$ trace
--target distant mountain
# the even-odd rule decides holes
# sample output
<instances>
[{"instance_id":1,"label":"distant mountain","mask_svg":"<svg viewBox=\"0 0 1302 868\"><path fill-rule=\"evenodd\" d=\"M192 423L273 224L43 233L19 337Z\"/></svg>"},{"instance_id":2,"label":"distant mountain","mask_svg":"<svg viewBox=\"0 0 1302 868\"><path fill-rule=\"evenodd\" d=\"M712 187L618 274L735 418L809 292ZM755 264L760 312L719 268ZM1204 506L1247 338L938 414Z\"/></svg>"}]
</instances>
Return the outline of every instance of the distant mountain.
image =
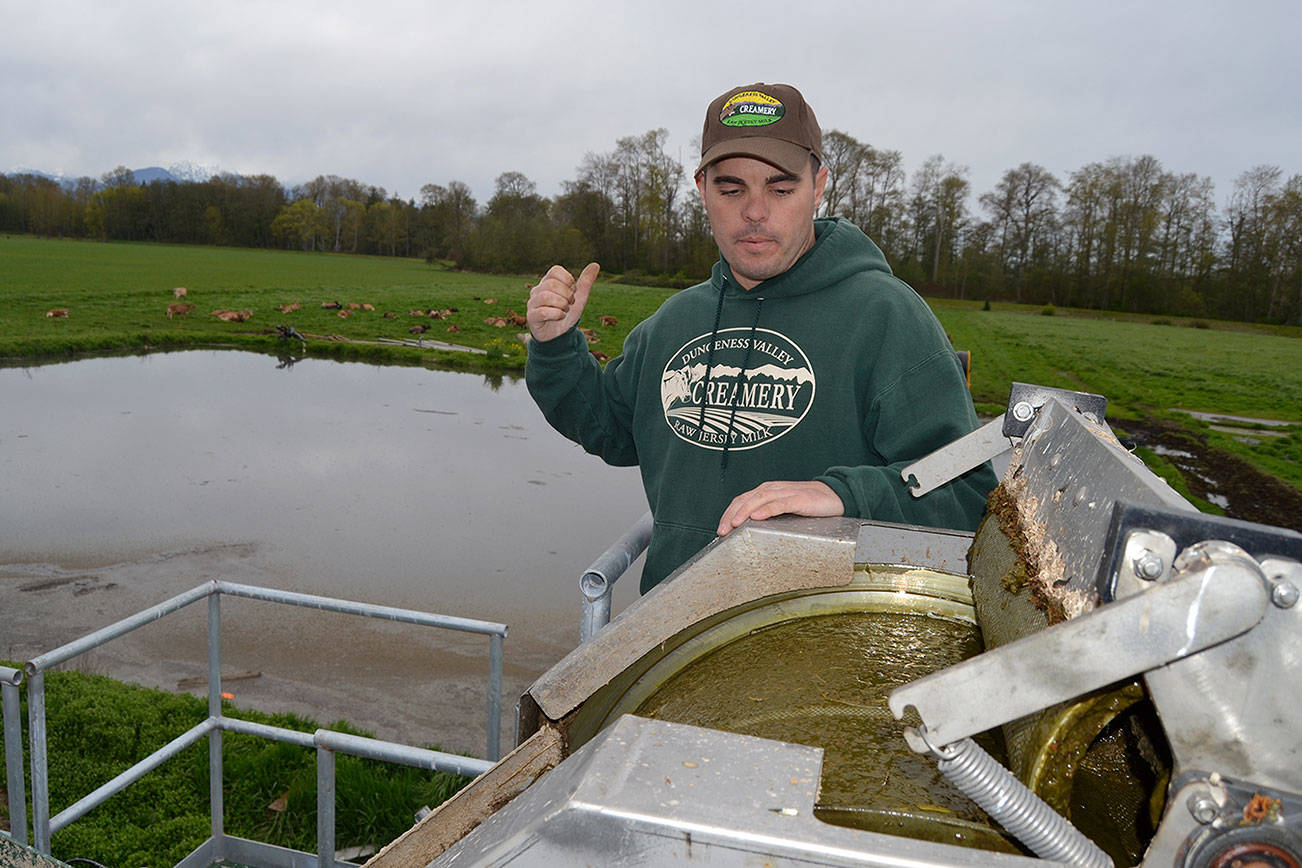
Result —
<instances>
[{"instance_id":1,"label":"distant mountain","mask_svg":"<svg viewBox=\"0 0 1302 868\"><path fill-rule=\"evenodd\" d=\"M220 174L220 170L185 161L166 168L155 166L132 170L132 178L136 184L148 184L156 181L184 183L207 181L215 175ZM49 179L66 188L72 187L76 182L76 178L60 174L54 174L37 169L20 167L3 173L8 176L32 175ZM96 177L97 181L104 173Z\"/></svg>"},{"instance_id":2,"label":"distant mountain","mask_svg":"<svg viewBox=\"0 0 1302 868\"><path fill-rule=\"evenodd\" d=\"M160 167L149 167L141 169L132 170L132 177L137 184L147 184L156 181L177 181L178 179L167 170Z\"/></svg>"}]
</instances>

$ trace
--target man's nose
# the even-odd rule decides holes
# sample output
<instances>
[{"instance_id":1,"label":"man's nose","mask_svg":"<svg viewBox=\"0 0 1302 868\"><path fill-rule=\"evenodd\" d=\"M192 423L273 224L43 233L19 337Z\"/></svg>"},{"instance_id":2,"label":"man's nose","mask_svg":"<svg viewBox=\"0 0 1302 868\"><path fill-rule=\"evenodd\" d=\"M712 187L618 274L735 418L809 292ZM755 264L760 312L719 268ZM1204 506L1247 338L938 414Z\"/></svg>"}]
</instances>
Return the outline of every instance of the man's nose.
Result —
<instances>
[{"instance_id":1,"label":"man's nose","mask_svg":"<svg viewBox=\"0 0 1302 868\"><path fill-rule=\"evenodd\" d=\"M762 222L767 219L768 211L767 204L764 202L762 197L756 196L752 196L747 198L742 211L742 215L745 220L753 223Z\"/></svg>"}]
</instances>

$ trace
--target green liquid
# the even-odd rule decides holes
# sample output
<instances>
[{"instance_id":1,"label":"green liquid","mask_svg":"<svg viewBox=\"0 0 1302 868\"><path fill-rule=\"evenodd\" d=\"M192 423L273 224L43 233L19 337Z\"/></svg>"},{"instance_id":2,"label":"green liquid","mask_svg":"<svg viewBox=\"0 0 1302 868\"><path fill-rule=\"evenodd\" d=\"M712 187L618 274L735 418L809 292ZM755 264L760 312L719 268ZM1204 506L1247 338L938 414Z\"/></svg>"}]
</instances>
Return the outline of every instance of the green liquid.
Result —
<instances>
[{"instance_id":1,"label":"green liquid","mask_svg":"<svg viewBox=\"0 0 1302 868\"><path fill-rule=\"evenodd\" d=\"M913 753L902 738L903 725L894 719L886 703L892 689L981 652L980 631L972 624L915 614L856 612L795 619L760 629L700 657L669 678L637 709L639 715L824 748L825 755L818 805L819 817L836 824L944 841L1008 849L979 809L939 773L933 758Z\"/></svg>"}]
</instances>

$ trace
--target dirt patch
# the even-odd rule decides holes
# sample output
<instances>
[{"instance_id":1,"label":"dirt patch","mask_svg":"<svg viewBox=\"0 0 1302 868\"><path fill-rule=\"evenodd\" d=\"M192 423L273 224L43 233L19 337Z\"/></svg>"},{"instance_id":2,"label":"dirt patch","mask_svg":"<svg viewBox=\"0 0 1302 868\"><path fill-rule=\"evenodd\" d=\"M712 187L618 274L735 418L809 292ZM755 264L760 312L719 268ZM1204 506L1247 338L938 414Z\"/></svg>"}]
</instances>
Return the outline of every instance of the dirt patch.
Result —
<instances>
[{"instance_id":1,"label":"dirt patch","mask_svg":"<svg viewBox=\"0 0 1302 868\"><path fill-rule=\"evenodd\" d=\"M1142 422L1128 420L1117 424L1137 445L1152 448L1180 470L1191 494L1221 506L1229 517L1302 531L1302 492L1275 477L1265 474L1237 456L1208 445L1204 436L1172 421L1150 418Z\"/></svg>"}]
</instances>

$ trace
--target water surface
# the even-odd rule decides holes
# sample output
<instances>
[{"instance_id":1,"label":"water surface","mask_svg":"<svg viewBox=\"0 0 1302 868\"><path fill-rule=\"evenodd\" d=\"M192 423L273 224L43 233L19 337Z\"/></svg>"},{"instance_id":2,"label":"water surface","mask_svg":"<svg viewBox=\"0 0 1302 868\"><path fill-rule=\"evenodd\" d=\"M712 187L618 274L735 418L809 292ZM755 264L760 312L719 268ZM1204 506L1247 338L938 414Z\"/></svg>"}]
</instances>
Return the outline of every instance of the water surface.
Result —
<instances>
[{"instance_id":1,"label":"water surface","mask_svg":"<svg viewBox=\"0 0 1302 868\"><path fill-rule=\"evenodd\" d=\"M51 643L65 641L54 595L75 596L87 624L123 616L130 602L156 602L211 577L504 622L510 626L506 660L521 679L535 675L571 647L578 633L577 575L646 510L637 470L608 467L550 430L517 378L307 359L282 369L272 357L244 352L188 351L0 370L0 596L6 624L0 627L0 656L35 653L14 621L38 622ZM298 635L268 641L260 652L309 657L317 652ZM236 606L232 620L267 631L293 618L246 614ZM156 641L160 654L203 644L170 635ZM332 642L345 647L359 628L328 622ZM620 590L617 605L636 597L638 563ZM374 652L357 650L359 668L373 663ZM139 583L156 596L125 594Z\"/></svg>"}]
</instances>

